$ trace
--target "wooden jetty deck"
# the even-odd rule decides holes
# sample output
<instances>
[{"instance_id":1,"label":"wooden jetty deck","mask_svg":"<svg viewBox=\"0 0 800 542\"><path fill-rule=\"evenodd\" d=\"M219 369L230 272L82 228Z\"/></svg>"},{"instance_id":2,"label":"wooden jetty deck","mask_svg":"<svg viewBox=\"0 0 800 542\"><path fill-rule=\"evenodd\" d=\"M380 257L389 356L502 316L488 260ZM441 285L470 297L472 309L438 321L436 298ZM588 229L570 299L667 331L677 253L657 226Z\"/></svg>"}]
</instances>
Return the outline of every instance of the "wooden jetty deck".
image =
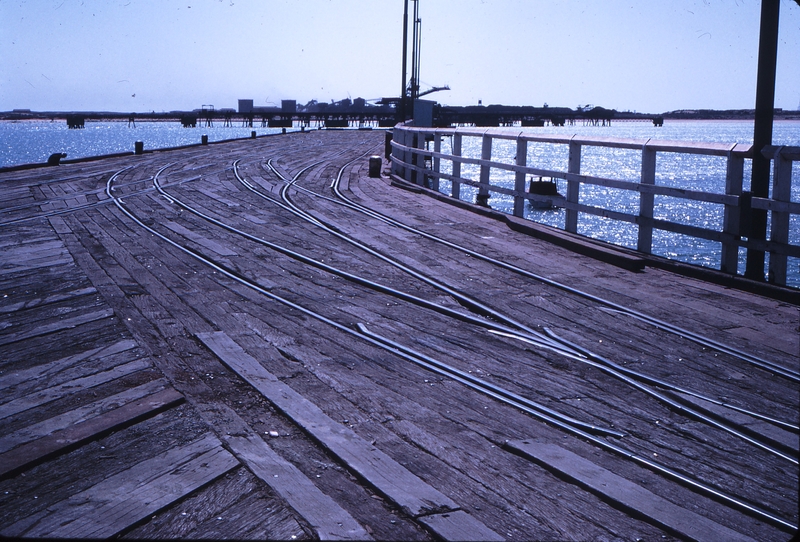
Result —
<instances>
[{"instance_id":1,"label":"wooden jetty deck","mask_svg":"<svg viewBox=\"0 0 800 542\"><path fill-rule=\"evenodd\" d=\"M798 430L800 326L798 306L652 268L629 271L630 255L597 249L592 258L509 228L506 222L430 198L397 179L368 177L368 156L383 149L384 132L355 130L296 133L0 174L0 535L6 537L453 540L789 540L798 525Z\"/></svg>"}]
</instances>

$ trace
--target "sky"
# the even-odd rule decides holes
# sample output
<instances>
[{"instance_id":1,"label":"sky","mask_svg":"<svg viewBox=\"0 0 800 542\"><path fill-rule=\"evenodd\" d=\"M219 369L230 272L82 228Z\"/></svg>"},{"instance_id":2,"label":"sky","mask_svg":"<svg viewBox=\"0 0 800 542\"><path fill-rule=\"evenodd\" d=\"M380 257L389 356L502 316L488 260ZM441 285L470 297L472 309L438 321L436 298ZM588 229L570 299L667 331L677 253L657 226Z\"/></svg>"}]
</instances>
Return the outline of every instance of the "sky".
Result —
<instances>
[{"instance_id":1,"label":"sky","mask_svg":"<svg viewBox=\"0 0 800 542\"><path fill-rule=\"evenodd\" d=\"M157 112L194 109L206 105L236 108L238 99L253 99L256 106L280 106L281 100L292 99L301 104L361 97L370 100L399 95L403 84L401 71L403 0L0 0L0 110ZM421 90L447 85L452 89L425 96L447 105L495 104L576 107L592 104L620 110L657 113L683 109L753 109L755 104L760 0L419 0L422 35L420 71ZM794 0L781 0L775 107L800 110L800 5Z\"/></svg>"}]
</instances>

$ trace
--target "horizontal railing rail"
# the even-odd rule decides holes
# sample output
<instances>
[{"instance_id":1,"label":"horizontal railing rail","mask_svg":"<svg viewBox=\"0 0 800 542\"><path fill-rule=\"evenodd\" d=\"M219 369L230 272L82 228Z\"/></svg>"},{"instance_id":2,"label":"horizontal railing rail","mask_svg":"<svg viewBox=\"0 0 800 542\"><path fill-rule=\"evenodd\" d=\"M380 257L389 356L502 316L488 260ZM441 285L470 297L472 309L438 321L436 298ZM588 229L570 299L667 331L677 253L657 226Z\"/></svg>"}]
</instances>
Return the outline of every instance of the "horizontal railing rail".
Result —
<instances>
[{"instance_id":1,"label":"horizontal railing rail","mask_svg":"<svg viewBox=\"0 0 800 542\"><path fill-rule=\"evenodd\" d=\"M513 197L513 215L523 218L526 201L557 206L565 209L564 230L577 234L579 217L586 214L637 225L637 249L644 253L651 254L654 229L721 243L720 271L737 275L739 267L739 248L769 253L768 280L776 284L786 285L787 257L800 258L800 245L789 242L791 215L800 215L800 203L791 200L792 164L800 160L800 146L768 146L761 151L773 163L773 180L770 198L754 197L743 189L745 160L752 160L752 145L633 139L597 138L544 134L501 128L428 128L398 125L393 130L391 160L393 173L410 182L438 190L440 179L451 182L450 196L460 199L462 185L477 188L476 203L487 206L492 193ZM710 192L656 184L656 166L659 153L717 156L726 159L725 192ZM637 181L581 174L581 154L584 147L635 150L641 152L641 171ZM714 229L657 218L654 214L655 196L660 196L723 206L722 227ZM626 191L638 195L638 214L580 202L582 187L595 186ZM528 143L567 146L567 169L544 168L528 165ZM542 195L530 193L525 189L528 175L561 180L567 184L566 195ZM752 209L762 209L772 214L769 240L750 238L750 213ZM516 142L515 163L509 163L491 159L494 139ZM513 189L492 183L492 169L514 173ZM464 138L477 138L480 142L480 158L462 155ZM461 174L464 165L478 168L479 173L472 177ZM450 137L450 153L442 152L442 140ZM450 164L450 173L442 170L443 161Z\"/></svg>"}]
</instances>

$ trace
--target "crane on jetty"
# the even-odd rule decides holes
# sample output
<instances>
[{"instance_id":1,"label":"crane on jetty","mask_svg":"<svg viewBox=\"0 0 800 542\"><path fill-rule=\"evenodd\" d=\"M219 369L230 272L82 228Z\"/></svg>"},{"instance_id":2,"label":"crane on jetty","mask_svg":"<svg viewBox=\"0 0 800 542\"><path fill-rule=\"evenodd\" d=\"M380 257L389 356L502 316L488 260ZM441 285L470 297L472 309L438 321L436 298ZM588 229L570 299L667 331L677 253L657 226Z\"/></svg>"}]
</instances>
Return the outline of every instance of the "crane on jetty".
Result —
<instances>
[{"instance_id":1,"label":"crane on jetty","mask_svg":"<svg viewBox=\"0 0 800 542\"><path fill-rule=\"evenodd\" d=\"M411 77L407 83L407 55L408 33L408 14L409 0L404 0L403 33L402 66L402 88L399 102L398 115L401 121L413 116L414 101L421 97L441 90L451 90L448 85L436 86L420 93L420 76L421 30L422 21L419 15L419 0L413 0L412 56Z\"/></svg>"}]
</instances>

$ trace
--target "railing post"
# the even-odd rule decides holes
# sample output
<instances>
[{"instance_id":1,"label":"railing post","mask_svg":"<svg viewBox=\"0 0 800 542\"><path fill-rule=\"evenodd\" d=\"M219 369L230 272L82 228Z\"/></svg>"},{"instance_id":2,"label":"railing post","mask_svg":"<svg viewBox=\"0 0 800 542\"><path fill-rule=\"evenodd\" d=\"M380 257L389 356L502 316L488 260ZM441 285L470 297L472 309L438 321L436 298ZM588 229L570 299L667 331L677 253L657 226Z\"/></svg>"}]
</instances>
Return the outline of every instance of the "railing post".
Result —
<instances>
[{"instance_id":1,"label":"railing post","mask_svg":"<svg viewBox=\"0 0 800 542\"><path fill-rule=\"evenodd\" d=\"M453 134L453 141L452 156L461 158L462 148L462 135L457 133ZM454 159L452 163L452 174L454 178L461 178L461 162ZM460 199L460 189L461 183L453 179L452 184L451 196L456 199Z\"/></svg>"},{"instance_id":2,"label":"railing post","mask_svg":"<svg viewBox=\"0 0 800 542\"><path fill-rule=\"evenodd\" d=\"M489 187L490 181L490 166L481 163L480 169L479 186L478 193L476 197L476 204L484 206L488 206L488 201L490 197ZM492 140L492 136L484 134L482 138L482 148L481 159L487 161L491 160Z\"/></svg>"},{"instance_id":3,"label":"railing post","mask_svg":"<svg viewBox=\"0 0 800 542\"><path fill-rule=\"evenodd\" d=\"M397 162L392 161L392 173L404 179L406 178L406 169L405 165L407 159L405 150L394 147L392 150L392 154L397 160ZM406 129L395 127L392 139L399 145L405 146L406 142Z\"/></svg>"},{"instance_id":4,"label":"railing post","mask_svg":"<svg viewBox=\"0 0 800 542\"><path fill-rule=\"evenodd\" d=\"M440 171L440 159L438 156L434 156L432 163L432 167L435 174L433 175L431 187L433 191L439 191L439 183L440 179L439 175ZM438 132L434 134L434 152L438 154L441 153L441 146L442 136Z\"/></svg>"},{"instance_id":5,"label":"railing post","mask_svg":"<svg viewBox=\"0 0 800 542\"><path fill-rule=\"evenodd\" d=\"M404 179L409 182L412 182L412 168L414 157L413 150L408 150L413 147L414 135L411 131L406 131L404 139L404 144L406 147L404 154Z\"/></svg>"},{"instance_id":6,"label":"railing post","mask_svg":"<svg viewBox=\"0 0 800 542\"><path fill-rule=\"evenodd\" d=\"M419 159L420 157L417 151L419 147L419 133L415 131L412 135L412 149L411 162L414 167L410 171L410 180L413 184L417 184L418 176L418 172L416 168L419 167Z\"/></svg>"},{"instance_id":7,"label":"railing post","mask_svg":"<svg viewBox=\"0 0 800 542\"><path fill-rule=\"evenodd\" d=\"M516 171L515 174L515 190L513 215L520 218L524 217L525 199L523 196L526 191L525 180L525 172ZM517 166L525 167L527 164L527 140L518 136L517 143L516 158L515 162Z\"/></svg>"},{"instance_id":8,"label":"railing post","mask_svg":"<svg viewBox=\"0 0 800 542\"><path fill-rule=\"evenodd\" d=\"M395 127L392 134L392 140L390 143L391 147L391 156L398 160L402 158L402 153L393 145L391 143L402 144L404 139L404 131L397 127ZM401 169L397 162L394 160L391 161L392 174L400 176L402 175Z\"/></svg>"},{"instance_id":9,"label":"railing post","mask_svg":"<svg viewBox=\"0 0 800 542\"><path fill-rule=\"evenodd\" d=\"M568 165L568 173L578 175L580 175L581 165L581 145L571 140L569 144ZM573 233L577 233L578 214L577 210L567 208L565 215L565 231ZM578 180L567 180L567 202L577 204L579 201L580 183Z\"/></svg>"},{"instance_id":10,"label":"railing post","mask_svg":"<svg viewBox=\"0 0 800 542\"><path fill-rule=\"evenodd\" d=\"M740 196L742 192L744 163L744 158L739 155L734 155L732 151L728 153L725 194L732 196ZM723 243L721 249L721 255L720 268L722 272L734 275L738 274L738 257L739 243L735 242ZM740 236L739 209L738 205L724 205L723 232L732 235L738 240Z\"/></svg>"},{"instance_id":11,"label":"railing post","mask_svg":"<svg viewBox=\"0 0 800 542\"><path fill-rule=\"evenodd\" d=\"M782 155L782 149L780 146L774 153L772 200L787 202L791 200L791 194L792 162ZM771 211L771 225L770 240L777 243L788 244L790 216L788 212ZM787 261L787 255L774 252L769 252L768 282L780 285L786 285Z\"/></svg>"},{"instance_id":12,"label":"railing post","mask_svg":"<svg viewBox=\"0 0 800 542\"><path fill-rule=\"evenodd\" d=\"M641 191L640 194L640 206L638 224L638 235L637 250L647 254L651 253L652 246L654 198L654 193ZM643 185L655 185L656 157L656 151L647 147L646 142L642 150L641 178L640 183Z\"/></svg>"}]
</instances>

